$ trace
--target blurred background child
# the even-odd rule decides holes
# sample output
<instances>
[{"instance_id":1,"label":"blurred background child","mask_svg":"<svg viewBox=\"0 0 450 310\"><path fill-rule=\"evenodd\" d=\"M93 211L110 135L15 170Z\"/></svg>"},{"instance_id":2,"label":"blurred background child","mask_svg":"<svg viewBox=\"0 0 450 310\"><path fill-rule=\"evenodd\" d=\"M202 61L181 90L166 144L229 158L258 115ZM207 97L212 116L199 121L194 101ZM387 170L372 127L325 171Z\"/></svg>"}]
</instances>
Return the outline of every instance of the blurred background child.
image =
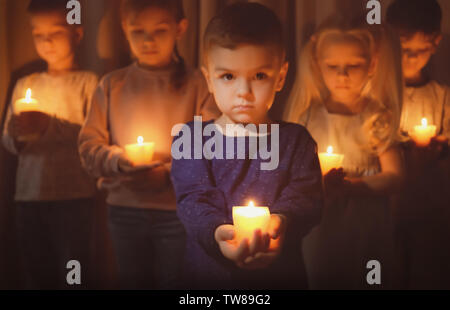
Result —
<instances>
[{"instance_id":1,"label":"blurred background child","mask_svg":"<svg viewBox=\"0 0 450 310\"><path fill-rule=\"evenodd\" d=\"M317 141L319 152L326 152L331 145L335 153L344 155L343 168L333 169L324 176L326 204L322 222L305 240L304 251L309 280L313 289L360 289L371 288L365 279L369 270L365 266L371 260L379 260L382 270L382 284L374 287L389 288L393 283L393 239L388 196L401 188L403 170L400 152L395 142L397 132L402 90L400 65L398 61L400 56L399 44L386 32L376 26L368 28L364 17L354 19L342 16L334 16L325 21L311 38L300 57L298 75L286 114L287 119L303 124L310 131L313 138Z\"/></svg>"},{"instance_id":2,"label":"blurred background child","mask_svg":"<svg viewBox=\"0 0 450 310\"><path fill-rule=\"evenodd\" d=\"M26 287L32 289L60 289L69 287L66 281L66 264L71 260L78 260L83 270L81 280L84 288L91 273L89 262L90 258L90 246L93 218L93 199L95 192L95 182L82 169L78 153L77 140L79 132L87 114L91 97L97 85L97 76L91 72L80 71L75 60L76 49L83 37L83 29L80 25L69 26L66 21L66 1L33 0L28 7L35 47L38 54L47 64L47 71L27 76L18 81L15 87L3 134L3 144L10 152L17 155L19 159L17 174L15 199L17 203L17 215L18 233L25 274ZM25 97L27 89L32 89L32 97L38 101L40 112L21 113L15 110L15 101Z\"/></svg>"},{"instance_id":3,"label":"blurred background child","mask_svg":"<svg viewBox=\"0 0 450 310\"><path fill-rule=\"evenodd\" d=\"M123 0L121 8L122 25L132 53L136 60L132 65L106 75L95 92L90 113L79 137L79 149L84 165L89 173L100 178L99 186L107 190L107 202L109 206L109 226L117 257L120 287L124 289L174 289L179 283L179 276L185 245L185 231L176 214L175 196L169 177L171 166L171 132L174 125L192 120L195 115L202 115L206 120L218 114L213 99L208 93L206 83L200 73L187 66L178 53L176 44L188 27L181 0ZM134 167L123 151L126 144L136 144L138 137L143 137L145 141L155 143L154 167Z\"/></svg>"},{"instance_id":4,"label":"blurred background child","mask_svg":"<svg viewBox=\"0 0 450 310\"><path fill-rule=\"evenodd\" d=\"M400 129L406 141L403 145L407 168L407 186L396 211L397 233L397 243L400 250L400 261L403 268L402 289L449 289L450 285L447 280L450 274L450 249L446 246L450 243L449 217L450 193L449 195L450 181L448 142L450 135L450 88L438 83L426 73L426 67L437 50L442 38L441 30L442 12L439 3L435 0L395 0L387 10L387 20L399 35L403 54L403 74L406 85L400 124ZM410 136L416 126L420 125L423 118L427 119L428 125L436 125L436 135L428 146L417 146Z\"/></svg>"}]
</instances>

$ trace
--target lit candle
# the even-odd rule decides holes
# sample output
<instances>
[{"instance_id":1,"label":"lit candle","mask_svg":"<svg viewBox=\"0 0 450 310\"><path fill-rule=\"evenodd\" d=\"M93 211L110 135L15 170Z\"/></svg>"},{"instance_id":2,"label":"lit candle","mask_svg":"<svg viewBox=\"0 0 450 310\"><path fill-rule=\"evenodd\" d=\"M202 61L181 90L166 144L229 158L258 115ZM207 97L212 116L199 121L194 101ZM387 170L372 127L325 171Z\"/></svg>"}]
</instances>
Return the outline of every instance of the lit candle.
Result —
<instances>
[{"instance_id":1,"label":"lit candle","mask_svg":"<svg viewBox=\"0 0 450 310\"><path fill-rule=\"evenodd\" d=\"M144 143L144 138L141 136L137 138L138 144L130 144L125 146L125 151L128 158L132 161L135 166L147 165L151 163L153 158L155 143Z\"/></svg>"},{"instance_id":2,"label":"lit candle","mask_svg":"<svg viewBox=\"0 0 450 310\"><path fill-rule=\"evenodd\" d=\"M39 111L39 107L38 102L37 100L32 98L32 93L31 89L27 89L25 98L20 99L15 102L14 108L15 114L19 114L23 112L26 112Z\"/></svg>"},{"instance_id":3,"label":"lit candle","mask_svg":"<svg viewBox=\"0 0 450 310\"><path fill-rule=\"evenodd\" d=\"M268 232L270 220L270 212L268 207L255 207L253 202L251 201L248 206L237 206L233 207L232 215L233 217L233 222L235 229L235 239L240 243L244 238L248 238L249 242L251 242L253 238L254 232L259 228L263 234Z\"/></svg>"},{"instance_id":4,"label":"lit candle","mask_svg":"<svg viewBox=\"0 0 450 310\"><path fill-rule=\"evenodd\" d=\"M29 87L26 92L25 98L21 98L14 103L13 108L14 114L21 115L23 121L29 124L33 124L35 117L35 112L40 112L38 101L32 97L32 91ZM21 142L28 142L36 140L39 138L39 134L35 133L30 133L30 134L18 136L17 140Z\"/></svg>"},{"instance_id":5,"label":"lit candle","mask_svg":"<svg viewBox=\"0 0 450 310\"><path fill-rule=\"evenodd\" d=\"M436 135L436 130L437 130L436 126L432 125L428 125L427 119L423 117L422 121L422 125L416 126L415 126L413 131L410 134L412 138L418 146L424 147L428 145L433 137Z\"/></svg>"},{"instance_id":6,"label":"lit candle","mask_svg":"<svg viewBox=\"0 0 450 310\"><path fill-rule=\"evenodd\" d=\"M334 168L338 169L338 168L342 167L343 162L344 158L344 155L340 154L333 154L333 147L329 146L326 153L320 153L319 155L319 159L322 171L322 174L325 175L331 170Z\"/></svg>"}]
</instances>

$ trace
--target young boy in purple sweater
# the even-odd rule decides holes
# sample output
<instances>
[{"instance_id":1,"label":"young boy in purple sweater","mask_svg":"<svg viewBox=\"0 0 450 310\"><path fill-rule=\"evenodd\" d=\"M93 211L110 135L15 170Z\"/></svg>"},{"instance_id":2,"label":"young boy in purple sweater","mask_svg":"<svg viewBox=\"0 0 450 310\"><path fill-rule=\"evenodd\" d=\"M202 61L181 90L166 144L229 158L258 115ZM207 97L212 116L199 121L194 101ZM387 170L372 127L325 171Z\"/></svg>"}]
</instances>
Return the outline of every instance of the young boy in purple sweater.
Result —
<instances>
[{"instance_id":1,"label":"young boy in purple sweater","mask_svg":"<svg viewBox=\"0 0 450 310\"><path fill-rule=\"evenodd\" d=\"M323 200L320 168L317 153L316 144L305 128L299 125L271 120L267 115L276 94L283 88L288 68L285 55L281 23L273 12L264 6L253 3L240 3L228 7L210 22L204 37L204 66L202 70L222 114L216 121L202 122L195 121L183 126L175 138L172 147L173 164L171 174L176 193L178 215L187 230L187 248L184 274L187 288L216 289L306 289L307 284L301 250L302 238L319 222ZM232 207L245 205L252 199L259 205L269 206L271 215L268 233L255 230L252 238L238 242L232 218ZM189 133L197 133L204 133L199 137ZM252 145L257 140L260 146Z\"/></svg>"}]
</instances>

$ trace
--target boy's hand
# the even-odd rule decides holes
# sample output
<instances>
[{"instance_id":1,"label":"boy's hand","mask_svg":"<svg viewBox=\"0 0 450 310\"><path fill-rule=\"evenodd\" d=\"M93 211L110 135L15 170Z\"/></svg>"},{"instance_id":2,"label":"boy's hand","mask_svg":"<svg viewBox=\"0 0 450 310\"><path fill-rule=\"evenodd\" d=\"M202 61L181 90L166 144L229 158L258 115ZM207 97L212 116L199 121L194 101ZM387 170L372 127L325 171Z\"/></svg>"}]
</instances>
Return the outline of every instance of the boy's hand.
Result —
<instances>
[{"instance_id":1,"label":"boy's hand","mask_svg":"<svg viewBox=\"0 0 450 310\"><path fill-rule=\"evenodd\" d=\"M40 112L34 111L32 112L24 112L20 114L17 118L17 127L19 135L24 135L37 134L41 136L44 134L47 129L50 122L50 115Z\"/></svg>"},{"instance_id":2,"label":"boy's hand","mask_svg":"<svg viewBox=\"0 0 450 310\"><path fill-rule=\"evenodd\" d=\"M217 242L222 253L226 258L236 263L238 266L243 263L245 259L249 256L250 251L249 246L248 239L244 239L239 245L235 238L235 229L233 225L221 225L216 228L214 236L216 241Z\"/></svg>"},{"instance_id":3,"label":"boy's hand","mask_svg":"<svg viewBox=\"0 0 450 310\"><path fill-rule=\"evenodd\" d=\"M136 170L130 172L123 176L121 183L125 186L133 190L138 191L156 191L156 192L164 190L168 186L169 182L169 175L167 170L161 165L150 167L136 167Z\"/></svg>"},{"instance_id":4,"label":"boy's hand","mask_svg":"<svg viewBox=\"0 0 450 310\"><path fill-rule=\"evenodd\" d=\"M346 183L345 178L346 174L342 168L337 169L333 168L324 177L324 188L327 198L332 199L339 197L346 194Z\"/></svg>"},{"instance_id":5,"label":"boy's hand","mask_svg":"<svg viewBox=\"0 0 450 310\"><path fill-rule=\"evenodd\" d=\"M442 136L437 136L431 139L430 146L432 153L433 158L434 160L438 160L444 158L448 156L449 148L449 141L447 137L440 135Z\"/></svg>"},{"instance_id":6,"label":"boy's hand","mask_svg":"<svg viewBox=\"0 0 450 310\"><path fill-rule=\"evenodd\" d=\"M269 230L267 237L263 236L260 231L255 231L255 234L253 240L257 240L258 236L260 238L260 242L262 246L260 247L261 251L253 252L250 249L250 255L244 260L243 264L238 265L239 267L252 270L259 269L263 269L269 267L278 257L281 251L283 241L286 228L286 217L282 215L272 214L270 219Z\"/></svg>"},{"instance_id":7,"label":"boy's hand","mask_svg":"<svg viewBox=\"0 0 450 310\"><path fill-rule=\"evenodd\" d=\"M12 115L9 128L12 135L16 140L19 137L34 135L41 136L44 134L48 127L50 122L50 115L40 112L34 111L32 112L24 112L17 115Z\"/></svg>"},{"instance_id":8,"label":"boy's hand","mask_svg":"<svg viewBox=\"0 0 450 310\"><path fill-rule=\"evenodd\" d=\"M136 170L136 169L132 161L128 159L128 158L125 153L122 153L119 158L118 163L118 170L123 173L128 173Z\"/></svg>"},{"instance_id":9,"label":"boy's hand","mask_svg":"<svg viewBox=\"0 0 450 310\"><path fill-rule=\"evenodd\" d=\"M222 225L217 228L215 232L215 238L223 255L227 258L235 262L238 267L251 270L258 269L264 269L271 265L280 253L286 227L286 220L285 216L273 214L270 221L268 234L262 234L260 229L255 231L251 242L249 243L248 239L244 239L239 244L235 238L235 229L233 225Z\"/></svg>"},{"instance_id":10,"label":"boy's hand","mask_svg":"<svg viewBox=\"0 0 450 310\"><path fill-rule=\"evenodd\" d=\"M127 157L125 153L122 153L119 158L118 163L118 165L119 171L125 174L130 174L141 171L146 170L152 169L162 165L164 164L160 161L154 161L147 165L145 165L135 166L133 162Z\"/></svg>"}]
</instances>

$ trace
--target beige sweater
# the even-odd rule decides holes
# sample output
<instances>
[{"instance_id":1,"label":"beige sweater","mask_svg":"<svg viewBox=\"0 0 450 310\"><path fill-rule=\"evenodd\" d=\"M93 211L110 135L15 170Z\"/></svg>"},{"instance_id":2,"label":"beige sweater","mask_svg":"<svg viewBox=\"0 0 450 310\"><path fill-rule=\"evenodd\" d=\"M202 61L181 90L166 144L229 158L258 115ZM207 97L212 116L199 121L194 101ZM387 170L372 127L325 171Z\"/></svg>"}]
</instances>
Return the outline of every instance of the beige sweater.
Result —
<instances>
[{"instance_id":1,"label":"beige sweater","mask_svg":"<svg viewBox=\"0 0 450 310\"><path fill-rule=\"evenodd\" d=\"M107 203L113 205L162 210L176 210L175 196L171 185L162 191L142 190L134 189L124 186L121 181L123 175L119 174L118 161L125 145L137 143L137 139L140 135L148 142L155 142L155 160L160 160L167 163L166 167L170 170L172 137L171 132L174 125L191 121L195 115L202 115L205 120L217 117L219 113L212 96L208 92L205 80L199 72L188 69L185 85L178 89L173 88L171 78L174 68L152 71L141 68L136 63L127 67L108 74L101 81L94 95L89 115L79 137L79 150L84 166L90 174L103 180L103 184L108 184Z\"/></svg>"},{"instance_id":2,"label":"beige sweater","mask_svg":"<svg viewBox=\"0 0 450 310\"><path fill-rule=\"evenodd\" d=\"M2 138L4 146L12 153L18 155L18 167L17 171L15 201L44 201L67 200L92 197L95 192L95 182L82 168L78 152L77 143L78 134L85 120L93 92L97 86L98 80L96 75L89 72L76 71L59 76L52 76L46 73L35 73L18 81L13 92L12 101L8 110ZM8 127L13 111L13 106L16 100L24 98L27 88L32 88L32 97L39 101L39 110L50 115L51 120L47 130L41 138L34 142L29 142L19 153L16 148L14 140L8 131Z\"/></svg>"}]
</instances>

